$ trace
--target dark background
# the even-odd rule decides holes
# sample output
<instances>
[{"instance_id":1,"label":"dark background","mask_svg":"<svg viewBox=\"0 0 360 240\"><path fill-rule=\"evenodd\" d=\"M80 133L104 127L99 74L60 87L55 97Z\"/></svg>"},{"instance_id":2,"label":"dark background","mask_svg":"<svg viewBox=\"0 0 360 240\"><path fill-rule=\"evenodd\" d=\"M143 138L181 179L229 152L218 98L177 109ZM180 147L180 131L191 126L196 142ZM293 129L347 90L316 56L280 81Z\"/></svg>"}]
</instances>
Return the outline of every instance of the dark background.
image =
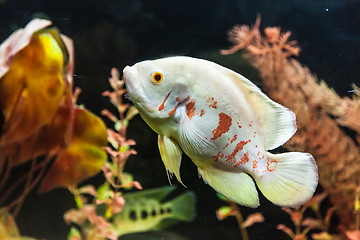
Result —
<instances>
[{"instance_id":1,"label":"dark background","mask_svg":"<svg viewBox=\"0 0 360 240\"><path fill-rule=\"evenodd\" d=\"M52 1L46 0L9 0L0 5L0 41L4 40L16 29L25 26L34 16L49 18L60 31L74 40L75 48L75 84L83 90L78 102L97 114L104 108L114 110L106 98L100 94L109 87L107 80L111 67L121 68L142 60L174 55L186 55L211 59L234 69L261 85L255 72L232 56L219 56L218 51L228 47L226 32L235 24L254 24L258 12L262 17L261 29L268 26L280 26L283 31L292 31L292 39L297 40L301 50L298 60L309 67L318 78L324 80L342 96L350 96L351 82L359 85L360 61L360 1L336 0L298 1L292 0L265 1L255 0L113 0L109 1L75 0ZM215 210L224 203L217 199L215 192L198 177L196 168L189 158L184 157L181 172L183 181L190 190L194 190L198 198L198 216L193 223L178 225L170 229L189 239L240 239L240 233L234 219L227 219L221 222L216 220ZM72 196L67 190L59 189L43 195L32 193L27 199L17 220L22 234L47 239L65 239L69 228L62 219L63 212L75 206ZM129 160L126 169L147 189L169 184L157 148L157 136L137 117L131 122L128 132L130 137L137 141L135 148L139 154ZM251 239L287 239L285 234L276 229L277 224L282 223L292 226L288 216L277 207L262 198L262 205L256 210L240 208L245 216L256 211L262 212L267 220L263 223L255 225L248 230ZM89 181L95 184L101 183L102 179L100 174ZM176 239L168 236L162 239ZM185 191L180 186L178 192ZM141 238L146 239L147 234Z\"/></svg>"}]
</instances>

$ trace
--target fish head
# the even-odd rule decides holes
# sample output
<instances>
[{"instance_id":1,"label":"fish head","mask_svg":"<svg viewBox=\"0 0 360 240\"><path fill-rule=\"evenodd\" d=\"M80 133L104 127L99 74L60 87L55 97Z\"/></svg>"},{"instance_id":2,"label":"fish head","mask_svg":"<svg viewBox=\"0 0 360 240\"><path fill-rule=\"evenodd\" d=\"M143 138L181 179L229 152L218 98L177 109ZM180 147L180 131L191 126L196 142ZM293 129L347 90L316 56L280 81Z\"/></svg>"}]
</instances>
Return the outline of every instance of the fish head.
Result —
<instances>
[{"instance_id":1,"label":"fish head","mask_svg":"<svg viewBox=\"0 0 360 240\"><path fill-rule=\"evenodd\" d=\"M165 121L169 120L176 124L176 118L174 114L179 106L184 105L190 101L191 91L191 84L189 72L185 71L187 65L185 59L176 57L154 60L150 60L139 62L132 66L126 66L123 70L123 76L128 94L131 100L140 113L143 118L155 131L159 133L158 126L154 128L154 121L161 124Z\"/></svg>"}]
</instances>

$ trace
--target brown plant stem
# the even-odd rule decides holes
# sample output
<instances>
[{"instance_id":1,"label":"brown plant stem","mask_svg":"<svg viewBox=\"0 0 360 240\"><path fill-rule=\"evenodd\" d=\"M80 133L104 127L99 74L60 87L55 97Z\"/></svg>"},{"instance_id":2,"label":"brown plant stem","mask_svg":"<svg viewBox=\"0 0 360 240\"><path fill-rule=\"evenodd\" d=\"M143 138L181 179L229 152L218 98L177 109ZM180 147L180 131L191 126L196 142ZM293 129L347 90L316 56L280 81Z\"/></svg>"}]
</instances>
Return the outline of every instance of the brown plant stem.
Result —
<instances>
[{"instance_id":1,"label":"brown plant stem","mask_svg":"<svg viewBox=\"0 0 360 240\"><path fill-rule=\"evenodd\" d=\"M230 202L232 209L234 209L236 214L235 215L236 218L238 223L238 226L241 232L242 238L244 240L249 240L248 234L246 230L246 227L243 226L244 220L242 215L238 206L235 202L230 201Z\"/></svg>"},{"instance_id":2,"label":"brown plant stem","mask_svg":"<svg viewBox=\"0 0 360 240\"><path fill-rule=\"evenodd\" d=\"M30 186L31 182L32 179L34 174L37 160L38 159L34 158L31 161L31 166L30 171L29 173L24 187L24 191ZM13 215L15 218L18 214L24 202L25 198L24 196L19 203L17 205L13 213Z\"/></svg>"},{"instance_id":3,"label":"brown plant stem","mask_svg":"<svg viewBox=\"0 0 360 240\"><path fill-rule=\"evenodd\" d=\"M45 161L40 164L36 167L34 167L34 172L38 170L40 167L40 171L36 177L21 194L21 195L14 200L0 212L0 216L4 214L5 211L9 211L15 207L21 202L24 201L25 198L30 192L37 184L45 173L46 167L48 163L51 159L51 155L47 155ZM20 184L22 182L29 176L25 175L22 177L13 184L9 190L4 194L0 200L1 205L4 203L9 196Z\"/></svg>"},{"instance_id":4,"label":"brown plant stem","mask_svg":"<svg viewBox=\"0 0 360 240\"><path fill-rule=\"evenodd\" d=\"M5 202L9 197L12 192L15 191L20 184L27 179L27 175L24 175L18 179L17 180L15 183L13 183L1 197L0 200L0 206L4 205ZM34 169L34 171L38 171L40 168L45 167L49 163L45 162L41 162L41 163L37 165Z\"/></svg>"},{"instance_id":5,"label":"brown plant stem","mask_svg":"<svg viewBox=\"0 0 360 240\"><path fill-rule=\"evenodd\" d=\"M14 113L17 109L18 111L17 106L21 105L19 103L19 102L22 96L22 94L26 86L24 85L21 90L20 90L18 95L14 104L15 107L13 108L7 121L5 121L3 127L1 128L6 129L10 128L9 127L9 123L11 125L13 121ZM0 139L0 147L3 143L1 138Z\"/></svg>"},{"instance_id":6,"label":"brown plant stem","mask_svg":"<svg viewBox=\"0 0 360 240\"><path fill-rule=\"evenodd\" d=\"M0 189L1 191L7 181L10 175L11 168L10 164L12 163L6 159L5 159L6 157L2 154L0 154L0 158L1 168L0 168L1 170L3 166L6 165L6 168L4 174L1 178L0 185ZM4 159L2 159L2 155L3 157ZM7 165L6 163L7 161Z\"/></svg>"}]
</instances>

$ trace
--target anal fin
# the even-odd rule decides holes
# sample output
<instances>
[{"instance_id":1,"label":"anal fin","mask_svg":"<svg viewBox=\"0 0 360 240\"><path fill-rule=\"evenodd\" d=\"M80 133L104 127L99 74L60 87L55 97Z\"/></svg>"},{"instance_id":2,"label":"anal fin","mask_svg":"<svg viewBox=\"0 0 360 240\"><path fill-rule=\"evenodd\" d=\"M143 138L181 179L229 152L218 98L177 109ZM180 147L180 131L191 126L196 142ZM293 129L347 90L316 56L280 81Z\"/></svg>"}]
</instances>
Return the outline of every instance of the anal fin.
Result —
<instances>
[{"instance_id":1,"label":"anal fin","mask_svg":"<svg viewBox=\"0 0 360 240\"><path fill-rule=\"evenodd\" d=\"M213 168L208 168L204 169L198 168L199 172L205 181L213 188L224 196L230 200L235 202L241 205L250 207L255 208L259 206L259 202L258 193L254 181L248 174L244 173L227 172Z\"/></svg>"},{"instance_id":2,"label":"anal fin","mask_svg":"<svg viewBox=\"0 0 360 240\"><path fill-rule=\"evenodd\" d=\"M158 145L161 157L167 171L171 173L171 174L174 173L177 179L181 184L185 186L182 182L181 179L180 172L180 168L182 155L182 151L178 144L176 143L168 137L159 135L158 138Z\"/></svg>"}]
</instances>

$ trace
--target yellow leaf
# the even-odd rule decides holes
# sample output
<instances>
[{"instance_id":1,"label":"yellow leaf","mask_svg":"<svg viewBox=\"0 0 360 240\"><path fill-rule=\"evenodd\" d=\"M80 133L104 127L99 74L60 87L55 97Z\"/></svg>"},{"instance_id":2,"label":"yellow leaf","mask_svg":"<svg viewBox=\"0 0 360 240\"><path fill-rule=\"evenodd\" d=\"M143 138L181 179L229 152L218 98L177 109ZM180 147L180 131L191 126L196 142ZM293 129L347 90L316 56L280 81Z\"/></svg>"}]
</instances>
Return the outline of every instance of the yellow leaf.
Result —
<instances>
[{"instance_id":1,"label":"yellow leaf","mask_svg":"<svg viewBox=\"0 0 360 240\"><path fill-rule=\"evenodd\" d=\"M62 48L64 46L59 41L58 32L54 30L44 30L34 34L29 44L23 49L15 55L11 66L7 73L0 79L0 111L2 111L4 121L2 125L2 132L0 136L0 147L18 141L20 141L30 136L44 125L49 123L56 112L64 91L64 83L62 78L64 63L64 53L66 50Z\"/></svg>"}]
</instances>

